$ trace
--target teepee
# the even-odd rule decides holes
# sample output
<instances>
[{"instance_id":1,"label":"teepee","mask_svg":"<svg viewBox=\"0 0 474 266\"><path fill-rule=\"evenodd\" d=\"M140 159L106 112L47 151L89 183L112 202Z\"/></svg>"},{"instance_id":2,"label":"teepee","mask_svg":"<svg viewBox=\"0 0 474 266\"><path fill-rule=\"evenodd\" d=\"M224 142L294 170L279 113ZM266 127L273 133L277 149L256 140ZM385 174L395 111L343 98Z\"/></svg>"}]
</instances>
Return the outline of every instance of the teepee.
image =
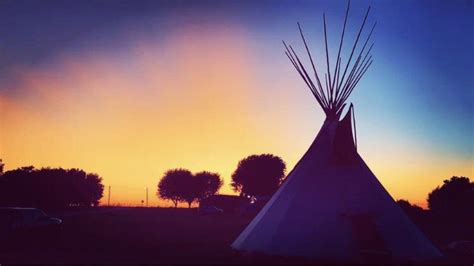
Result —
<instances>
[{"instance_id":1,"label":"teepee","mask_svg":"<svg viewBox=\"0 0 474 266\"><path fill-rule=\"evenodd\" d=\"M317 71L314 58L311 54L299 23L298 28L315 76L310 75L292 46L284 42L285 53L294 67L311 91L326 115L323 125L310 147L287 177L285 181L264 207L231 245L236 250L283 256L298 256L341 261L351 261L360 259L369 254L384 254L394 260L425 260L440 256L439 252L433 245L408 218L374 175L357 152L357 144L353 105L344 108L346 101L355 87L372 63L371 51L374 44L369 45L375 24L366 36L362 47L358 47L370 10L369 6L350 51L347 61L343 64L341 51L343 46L350 4L347 5L338 51L333 70L331 71L326 28L326 19L323 15L326 54L325 63L326 72L323 80ZM343 116L344 109L348 110Z\"/></svg>"}]
</instances>

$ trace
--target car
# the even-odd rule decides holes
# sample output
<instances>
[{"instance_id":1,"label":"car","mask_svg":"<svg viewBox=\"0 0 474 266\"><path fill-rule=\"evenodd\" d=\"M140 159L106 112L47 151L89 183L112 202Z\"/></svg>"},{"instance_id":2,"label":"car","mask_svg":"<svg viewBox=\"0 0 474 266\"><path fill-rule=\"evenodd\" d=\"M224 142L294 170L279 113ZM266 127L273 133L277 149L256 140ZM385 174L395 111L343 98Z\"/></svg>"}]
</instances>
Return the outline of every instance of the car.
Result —
<instances>
[{"instance_id":1,"label":"car","mask_svg":"<svg viewBox=\"0 0 474 266\"><path fill-rule=\"evenodd\" d=\"M198 213L201 215L219 215L223 213L223 210L212 205L200 205L198 209Z\"/></svg>"},{"instance_id":2,"label":"car","mask_svg":"<svg viewBox=\"0 0 474 266\"><path fill-rule=\"evenodd\" d=\"M14 241L47 240L54 240L60 233L62 224L62 220L57 218L47 216L42 210L35 208L2 207L4 208L0 208L0 241Z\"/></svg>"}]
</instances>

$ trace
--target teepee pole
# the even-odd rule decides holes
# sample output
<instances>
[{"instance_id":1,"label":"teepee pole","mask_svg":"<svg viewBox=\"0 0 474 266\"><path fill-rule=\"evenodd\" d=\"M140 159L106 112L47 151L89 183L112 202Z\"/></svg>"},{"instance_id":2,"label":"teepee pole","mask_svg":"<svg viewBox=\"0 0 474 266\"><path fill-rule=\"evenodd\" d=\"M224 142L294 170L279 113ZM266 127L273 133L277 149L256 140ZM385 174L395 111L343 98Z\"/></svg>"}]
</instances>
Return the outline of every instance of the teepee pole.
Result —
<instances>
[{"instance_id":1,"label":"teepee pole","mask_svg":"<svg viewBox=\"0 0 474 266\"><path fill-rule=\"evenodd\" d=\"M360 57L358 57L353 67L352 68L346 81L342 87L342 89L340 89L339 94L336 99L336 109L337 109L345 102L341 101L341 100L346 91L346 88L349 87L352 81L354 74L360 63Z\"/></svg>"},{"instance_id":2,"label":"teepee pole","mask_svg":"<svg viewBox=\"0 0 474 266\"><path fill-rule=\"evenodd\" d=\"M332 108L333 103L332 96L331 77L330 65L329 58L328 44L327 37L327 31L326 22L325 13L323 13L324 34L325 40L326 58L327 66L327 70L328 82L326 87L328 92L329 104L329 108Z\"/></svg>"},{"instance_id":3,"label":"teepee pole","mask_svg":"<svg viewBox=\"0 0 474 266\"><path fill-rule=\"evenodd\" d=\"M362 61L360 61L360 57L357 59L353 69L351 71L347 81L344 86L342 92L339 96L338 102L338 106L345 102L345 101L352 91L354 81L358 78L367 62L368 61L370 61L372 57L371 56L367 59L366 55Z\"/></svg>"},{"instance_id":4,"label":"teepee pole","mask_svg":"<svg viewBox=\"0 0 474 266\"><path fill-rule=\"evenodd\" d=\"M370 37L370 33L369 36L366 41L362 49L359 54L355 63L341 91L343 91L342 92L336 100L340 105L341 101L341 100L346 93L349 88L350 88L355 77L357 77L366 61L367 57L370 53L373 47L374 43L371 44L371 45L365 54L364 58L360 61L362 54L364 51L366 47L367 42ZM372 29L371 33L375 27L375 23ZM371 57L370 55L369 59L370 61Z\"/></svg>"},{"instance_id":5,"label":"teepee pole","mask_svg":"<svg viewBox=\"0 0 474 266\"><path fill-rule=\"evenodd\" d=\"M364 19L360 28L353 46L347 63L341 79L339 85L340 87L343 82L349 66L351 62L353 55L354 52L358 43L359 39L366 22L371 7L369 6L365 15Z\"/></svg>"},{"instance_id":6,"label":"teepee pole","mask_svg":"<svg viewBox=\"0 0 474 266\"><path fill-rule=\"evenodd\" d=\"M355 110L354 106L351 102L350 109L353 121L354 137L354 146L357 152L357 134L356 127Z\"/></svg>"},{"instance_id":7,"label":"teepee pole","mask_svg":"<svg viewBox=\"0 0 474 266\"><path fill-rule=\"evenodd\" d=\"M304 74L306 78L310 84L311 85L310 88L312 90L316 93L322 102L323 102L324 98L320 95L317 92L316 88L309 75L304 67L304 66L301 62L298 56L291 45L289 45L289 47L291 51L296 59L300 68Z\"/></svg>"},{"instance_id":8,"label":"teepee pole","mask_svg":"<svg viewBox=\"0 0 474 266\"><path fill-rule=\"evenodd\" d=\"M335 85L337 86L337 84L340 77L340 69L341 61L341 57L338 57L337 68L335 74L336 72L336 83ZM336 91L334 97L334 99L336 99L335 95L336 95L339 88L337 87L335 88Z\"/></svg>"},{"instance_id":9,"label":"teepee pole","mask_svg":"<svg viewBox=\"0 0 474 266\"><path fill-rule=\"evenodd\" d=\"M356 62L352 68L352 69L348 77L348 78L342 87L341 94L344 94L344 92L349 86L350 88L350 82L352 75L350 74L353 74L355 69L355 73L357 73L359 69L357 68L359 67L360 68L368 54L369 54L371 49L372 49L373 44L371 45L369 49L365 55L364 60L362 60L362 62L359 66L357 66L362 55L367 45L367 44L371 37L375 27L377 23L375 22L370 32L367 37L361 50L360 51L358 56ZM337 103L340 99L340 97L336 97L336 101Z\"/></svg>"},{"instance_id":10,"label":"teepee pole","mask_svg":"<svg viewBox=\"0 0 474 266\"><path fill-rule=\"evenodd\" d=\"M307 74L305 75L301 69L300 68L302 65L299 59L294 51L290 45L290 49L288 47L284 41L283 42L283 43L287 51L285 53L297 71L310 89L318 102L321 106L325 113L327 113L326 107L324 103L322 102L321 97L318 93L318 92L313 89L312 83ZM297 65L299 64L300 66Z\"/></svg>"},{"instance_id":11,"label":"teepee pole","mask_svg":"<svg viewBox=\"0 0 474 266\"><path fill-rule=\"evenodd\" d=\"M362 77L364 74L366 70L370 65L371 60L371 56L368 61L365 62L360 72L356 74L354 74L354 76L353 80L351 80L350 86L347 88L344 94L341 99L341 102L345 102L354 88L355 86Z\"/></svg>"},{"instance_id":12,"label":"teepee pole","mask_svg":"<svg viewBox=\"0 0 474 266\"><path fill-rule=\"evenodd\" d=\"M359 61L367 45L367 44L371 37L375 27L377 23L375 22L370 32L367 37L361 50L360 51L358 56L356 62L352 68L352 69L348 77L348 78L343 86L342 92L344 92L347 87L350 87L350 82L352 75L354 72L357 73L359 69L363 64L365 60L365 59L370 52L371 48L372 50L373 42L372 44L367 52L364 57L364 60L362 60L362 63L358 66ZM340 97L336 97L336 102L338 102Z\"/></svg>"},{"instance_id":13,"label":"teepee pole","mask_svg":"<svg viewBox=\"0 0 474 266\"><path fill-rule=\"evenodd\" d=\"M371 58L369 61L367 61L363 69L359 74L355 80L342 100L343 100L343 102L347 100L347 99L351 93L362 77L371 65L373 61Z\"/></svg>"},{"instance_id":14,"label":"teepee pole","mask_svg":"<svg viewBox=\"0 0 474 266\"><path fill-rule=\"evenodd\" d=\"M339 88L338 84L339 82L339 78L338 74L340 71L340 59L341 51L344 39L345 31L348 17L350 5L350 0L348 2L348 3L345 15L341 37L337 56L338 62L336 63L335 72L334 76L338 76L334 79L332 87L336 86L335 91L337 96Z\"/></svg>"},{"instance_id":15,"label":"teepee pole","mask_svg":"<svg viewBox=\"0 0 474 266\"><path fill-rule=\"evenodd\" d=\"M299 30L299 31L309 58L315 75L318 87L320 94L326 103L326 104L328 103L326 98L324 94L323 88L322 88L318 73L317 72L314 61L309 49L301 27L299 22L297 23Z\"/></svg>"},{"instance_id":16,"label":"teepee pole","mask_svg":"<svg viewBox=\"0 0 474 266\"><path fill-rule=\"evenodd\" d=\"M310 89L312 93L325 112L326 112L325 107L324 109L324 104L320 101L319 96L312 90L310 85L299 68L288 53L289 52L285 52L285 53L292 63L294 67L300 75L301 77Z\"/></svg>"},{"instance_id":17,"label":"teepee pole","mask_svg":"<svg viewBox=\"0 0 474 266\"><path fill-rule=\"evenodd\" d=\"M358 48L359 41L361 41L361 35L364 30L371 7L369 6L359 28L348 59L344 67L342 64L342 51L345 39L347 39L345 35L350 8L350 0L349 0L347 6L343 25L340 37L334 69L331 69L331 65L329 55L328 31L325 13L323 13L324 40L326 61L326 70L324 74L324 84L322 78L322 72L318 73L316 66L316 61L313 57L309 48L301 26L298 21L297 25L314 73L314 77L312 78L292 46L287 44L283 41L285 48L285 54L304 81L324 111L327 115L338 114L355 87L372 63L373 61L370 53L374 44L372 43L366 52L367 46L371 38L377 23L375 22L365 39L361 49ZM351 62L355 57L355 63Z\"/></svg>"},{"instance_id":18,"label":"teepee pole","mask_svg":"<svg viewBox=\"0 0 474 266\"><path fill-rule=\"evenodd\" d=\"M356 74L358 70L363 63L365 59L370 52L371 49L373 45L373 43L367 52L361 65L359 65L361 57L365 49L374 29L376 25L376 23L375 23L372 28L363 46L351 71L346 81L339 92L343 92L340 94L344 94L345 89L350 86L350 83L354 70ZM340 99L340 97L336 97L336 101L337 103Z\"/></svg>"}]
</instances>

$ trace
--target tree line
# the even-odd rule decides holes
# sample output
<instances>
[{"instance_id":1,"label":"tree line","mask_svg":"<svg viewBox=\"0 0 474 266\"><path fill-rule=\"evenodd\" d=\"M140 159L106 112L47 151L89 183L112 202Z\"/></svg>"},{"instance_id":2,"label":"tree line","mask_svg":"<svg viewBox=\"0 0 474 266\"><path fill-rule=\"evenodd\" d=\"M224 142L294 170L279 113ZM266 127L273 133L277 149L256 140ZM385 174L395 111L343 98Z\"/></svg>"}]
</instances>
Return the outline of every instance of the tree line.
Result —
<instances>
[{"instance_id":1,"label":"tree line","mask_svg":"<svg viewBox=\"0 0 474 266\"><path fill-rule=\"evenodd\" d=\"M284 180L285 176L286 166L284 162L280 157L270 154L263 154L259 155L251 155L241 160L238 164L237 169L233 172L231 186L235 192L239 192L241 196L249 198L260 196L271 196L278 188ZM219 174L205 171L193 174L187 169L178 168L169 170L165 173L158 183L157 192L157 196L162 199L171 200L175 207L181 202L186 202L190 208L193 202L199 201L217 193L223 183Z\"/></svg>"},{"instance_id":2,"label":"tree line","mask_svg":"<svg viewBox=\"0 0 474 266\"><path fill-rule=\"evenodd\" d=\"M97 206L103 195L104 188L101 177L95 173L88 173L82 169L44 168L37 169L32 166L22 167L4 172L4 164L0 158L0 206L37 207L47 209L57 209L75 206ZM454 176L449 179L445 180L442 185L435 188L427 196L428 210L423 209L404 200L398 201L399 204L412 219L416 221L423 220L426 215L440 217L445 220L455 220L461 223L474 221L474 183L467 177ZM263 154L259 155L251 155L239 161L236 170L232 173L231 188L243 197L252 198L259 196L271 196L285 180L286 164L280 157L270 154ZM204 171L193 174L188 170L179 168L166 171L157 186L157 194L160 198L172 201L175 207L181 202L192 204L217 193L224 183L219 173Z\"/></svg>"},{"instance_id":3,"label":"tree line","mask_svg":"<svg viewBox=\"0 0 474 266\"><path fill-rule=\"evenodd\" d=\"M455 240L474 240L474 232L473 228L474 220L474 183L468 177L454 176L449 179L444 180L441 186L438 186L429 193L427 199L428 205L428 209L424 209L405 200L396 201L399 205L411 219L421 229L437 244L448 243Z\"/></svg>"},{"instance_id":4,"label":"tree line","mask_svg":"<svg viewBox=\"0 0 474 266\"><path fill-rule=\"evenodd\" d=\"M442 185L438 186L429 193L427 198L428 206L428 211L437 216L445 216L455 220L457 219L462 220L470 219L474 218L474 183L468 177L454 176L449 179L444 180ZM415 216L425 210L420 207L409 202L409 201L401 199L396 202L410 215Z\"/></svg>"},{"instance_id":5,"label":"tree line","mask_svg":"<svg viewBox=\"0 0 474 266\"><path fill-rule=\"evenodd\" d=\"M61 209L74 206L79 207L84 207L97 206L103 195L103 188L102 179L97 173L88 173L83 170L74 168L70 169L56 168L45 168L37 169L32 166L22 167L12 170L4 172L4 164L0 159L0 206L30 207L34 207L46 209Z\"/></svg>"},{"instance_id":6,"label":"tree line","mask_svg":"<svg viewBox=\"0 0 474 266\"><path fill-rule=\"evenodd\" d=\"M190 208L191 204L195 201L201 200L216 193L221 188L223 181L219 174L205 171L194 174L185 169L180 168L178 169L172 169L167 171L159 183L157 193L160 198L172 201L176 208L179 202L186 202Z\"/></svg>"},{"instance_id":7,"label":"tree line","mask_svg":"<svg viewBox=\"0 0 474 266\"><path fill-rule=\"evenodd\" d=\"M260 196L272 196L285 180L286 164L280 157L270 154L263 154L259 155L251 155L239 161L236 170L232 173L231 186L234 191L239 193L241 197L253 198ZM456 217L456 219L472 221L474 214L474 183L467 177L462 177L454 176L449 179L445 180L442 185L435 188L429 193L427 197L428 207L427 211L437 216L450 217ZM206 195L198 192L204 188L194 185L195 181L191 178L192 174L188 170L182 169L174 169L165 173L158 185L157 195L163 199L172 200L175 206L180 202L186 202L190 205L193 201L199 201L206 197L217 193L218 188L204 190L208 192ZM425 210L402 199L397 202L403 210L412 216ZM222 184L219 174L214 173L216 180L219 179L219 188ZM185 178L179 178L180 175L188 176ZM193 192L186 190L196 190ZM176 181L171 182L174 178Z\"/></svg>"}]
</instances>

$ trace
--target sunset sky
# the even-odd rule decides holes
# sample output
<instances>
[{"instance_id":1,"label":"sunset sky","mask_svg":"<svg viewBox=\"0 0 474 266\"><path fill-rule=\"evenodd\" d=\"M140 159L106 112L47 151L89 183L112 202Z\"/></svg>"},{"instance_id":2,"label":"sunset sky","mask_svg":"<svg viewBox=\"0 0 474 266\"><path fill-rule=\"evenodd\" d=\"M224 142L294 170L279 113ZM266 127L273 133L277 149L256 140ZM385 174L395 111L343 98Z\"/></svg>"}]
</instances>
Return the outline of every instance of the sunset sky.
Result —
<instances>
[{"instance_id":1,"label":"sunset sky","mask_svg":"<svg viewBox=\"0 0 474 266\"><path fill-rule=\"evenodd\" d=\"M322 11L327 12L330 38L330 52L336 53L346 2L316 1L88 1L0 1L0 155L8 170L22 166L79 168L102 175L104 186L112 186L112 203L137 205L145 196L145 187L150 189L150 205L170 206L155 197L157 182L168 168L184 167L194 172L206 170L220 173L225 181L220 193L231 194L230 177L239 160L251 154L270 153L280 156L287 164L288 172L310 145L324 121L324 113L283 54L282 39L293 44L298 51L303 52L296 22L301 22L316 57L323 54ZM349 20L351 41L368 5L373 5L369 22L378 21L375 32L374 63L349 99L355 105L359 153L394 198L403 198L424 206L429 191L453 175L474 176L474 115L473 100L474 74L473 1L388 1L353 1Z\"/></svg>"}]
</instances>

